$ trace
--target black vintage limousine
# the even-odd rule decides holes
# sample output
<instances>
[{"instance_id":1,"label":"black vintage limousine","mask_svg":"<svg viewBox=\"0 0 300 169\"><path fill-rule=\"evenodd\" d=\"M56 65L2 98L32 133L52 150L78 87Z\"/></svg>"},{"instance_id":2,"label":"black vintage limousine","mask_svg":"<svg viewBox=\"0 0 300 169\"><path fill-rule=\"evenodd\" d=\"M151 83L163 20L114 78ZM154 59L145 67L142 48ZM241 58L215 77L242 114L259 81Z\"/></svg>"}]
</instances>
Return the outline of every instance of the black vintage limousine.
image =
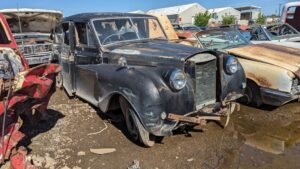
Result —
<instances>
[{"instance_id":1,"label":"black vintage limousine","mask_svg":"<svg viewBox=\"0 0 300 169\"><path fill-rule=\"evenodd\" d=\"M168 42L165 33L156 17L148 15L121 13L83 13L64 18L56 28L54 37L57 48L55 53L58 53L62 71L58 79L58 84L64 88L69 95L75 95L100 108L103 112L108 113L112 110L121 109L129 132L135 141L139 141L147 147L154 146L154 138L171 135L172 131L187 124L203 124L208 120L219 120L222 115L227 115L231 113L236 99L243 95L246 82L243 68L235 57L215 51L195 48Z\"/></svg>"}]
</instances>

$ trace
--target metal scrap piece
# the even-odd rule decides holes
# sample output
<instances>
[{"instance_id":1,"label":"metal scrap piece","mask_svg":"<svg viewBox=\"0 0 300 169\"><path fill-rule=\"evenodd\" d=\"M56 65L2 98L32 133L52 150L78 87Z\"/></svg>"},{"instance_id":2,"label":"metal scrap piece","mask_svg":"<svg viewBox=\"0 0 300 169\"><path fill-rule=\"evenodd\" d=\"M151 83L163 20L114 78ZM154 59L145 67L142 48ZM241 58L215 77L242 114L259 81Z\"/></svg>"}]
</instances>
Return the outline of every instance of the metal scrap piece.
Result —
<instances>
[{"instance_id":1,"label":"metal scrap piece","mask_svg":"<svg viewBox=\"0 0 300 169\"><path fill-rule=\"evenodd\" d=\"M101 155L111 153L116 151L116 149L114 148L103 148L99 149L90 149L90 153L91 151L92 153Z\"/></svg>"},{"instance_id":2,"label":"metal scrap piece","mask_svg":"<svg viewBox=\"0 0 300 169\"><path fill-rule=\"evenodd\" d=\"M221 117L219 116L199 116L193 117L178 115L169 113L171 114L168 115L168 119L170 120L174 120L180 122L184 122L191 123L195 124L204 125L206 124L206 120L220 121L221 119Z\"/></svg>"}]
</instances>

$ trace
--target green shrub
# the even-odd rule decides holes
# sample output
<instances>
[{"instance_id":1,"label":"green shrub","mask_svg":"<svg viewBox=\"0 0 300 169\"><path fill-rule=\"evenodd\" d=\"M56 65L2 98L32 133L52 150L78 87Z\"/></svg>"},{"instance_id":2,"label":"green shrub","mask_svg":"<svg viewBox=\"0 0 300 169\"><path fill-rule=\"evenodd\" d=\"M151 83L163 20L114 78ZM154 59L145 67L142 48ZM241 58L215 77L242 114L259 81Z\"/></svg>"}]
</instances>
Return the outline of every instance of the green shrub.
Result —
<instances>
[{"instance_id":1,"label":"green shrub","mask_svg":"<svg viewBox=\"0 0 300 169\"><path fill-rule=\"evenodd\" d=\"M256 21L257 24L261 24L262 25L266 23L266 17L260 12L258 16L258 19Z\"/></svg>"},{"instance_id":2,"label":"green shrub","mask_svg":"<svg viewBox=\"0 0 300 169\"><path fill-rule=\"evenodd\" d=\"M209 21L210 17L211 19L211 14L207 11L203 13L198 13L195 17L195 24L194 22L195 26L201 27L204 27L208 25Z\"/></svg>"},{"instance_id":3,"label":"green shrub","mask_svg":"<svg viewBox=\"0 0 300 169\"><path fill-rule=\"evenodd\" d=\"M235 24L236 18L234 16L230 15L225 15L227 16L222 16L223 21L222 19L222 25L228 25Z\"/></svg>"}]
</instances>

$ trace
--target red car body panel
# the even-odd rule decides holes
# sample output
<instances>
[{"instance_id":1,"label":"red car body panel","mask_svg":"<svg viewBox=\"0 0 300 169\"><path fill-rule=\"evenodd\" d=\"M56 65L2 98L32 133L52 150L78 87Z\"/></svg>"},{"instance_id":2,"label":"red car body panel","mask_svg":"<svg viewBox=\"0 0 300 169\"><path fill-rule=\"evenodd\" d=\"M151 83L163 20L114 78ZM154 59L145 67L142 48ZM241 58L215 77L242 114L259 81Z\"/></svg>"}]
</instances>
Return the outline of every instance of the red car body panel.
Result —
<instances>
[{"instance_id":1,"label":"red car body panel","mask_svg":"<svg viewBox=\"0 0 300 169\"><path fill-rule=\"evenodd\" d=\"M20 114L34 110L42 114L47 112L47 107L49 100L55 89L55 79L57 74L60 70L60 66L56 64L48 64L40 65L34 68L30 68L21 52L18 48L8 24L4 16L0 12L0 19L2 26L10 40L10 42L6 44L0 44L0 48L10 48L20 57L24 70L15 77L10 85L16 84L13 89L11 88L12 93L0 97L0 142L1 140L0 149L0 158L2 164L9 159L11 168L16 169L34 168L26 159L27 150L23 147L16 149L15 146L24 136L23 132L18 131L22 124L22 120L19 116ZM4 123L3 119L5 119L4 132L4 136L2 133L2 127ZM10 93L6 91L2 91L4 89L0 89L1 93Z\"/></svg>"}]
</instances>

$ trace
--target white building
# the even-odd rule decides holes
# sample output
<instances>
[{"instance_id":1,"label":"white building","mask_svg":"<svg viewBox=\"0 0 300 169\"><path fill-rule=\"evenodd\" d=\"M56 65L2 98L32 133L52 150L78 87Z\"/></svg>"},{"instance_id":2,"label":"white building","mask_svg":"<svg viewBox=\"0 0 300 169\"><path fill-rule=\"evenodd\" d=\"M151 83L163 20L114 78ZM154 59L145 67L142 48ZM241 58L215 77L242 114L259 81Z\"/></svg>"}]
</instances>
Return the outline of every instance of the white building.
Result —
<instances>
[{"instance_id":1,"label":"white building","mask_svg":"<svg viewBox=\"0 0 300 169\"><path fill-rule=\"evenodd\" d=\"M256 20L258 18L259 14L262 10L262 8L261 7L250 5L252 6L248 6L236 7L235 9L240 11L241 13L241 20Z\"/></svg>"},{"instance_id":2,"label":"white building","mask_svg":"<svg viewBox=\"0 0 300 169\"><path fill-rule=\"evenodd\" d=\"M208 11L204 7L197 3L191 3L193 4L188 4L179 6L169 7L165 8L155 9L148 11L149 14L156 14L163 15L167 15L171 22L174 23L178 23L184 25L194 24L194 19L195 15L199 13L203 13L206 11Z\"/></svg>"},{"instance_id":3,"label":"white building","mask_svg":"<svg viewBox=\"0 0 300 169\"><path fill-rule=\"evenodd\" d=\"M237 19L235 20L240 20L241 16L241 12L231 7L222 7L224 8L219 8L209 9L209 11L212 15L212 17L211 21L217 23L221 23L223 19L224 16L233 16Z\"/></svg>"}]
</instances>

